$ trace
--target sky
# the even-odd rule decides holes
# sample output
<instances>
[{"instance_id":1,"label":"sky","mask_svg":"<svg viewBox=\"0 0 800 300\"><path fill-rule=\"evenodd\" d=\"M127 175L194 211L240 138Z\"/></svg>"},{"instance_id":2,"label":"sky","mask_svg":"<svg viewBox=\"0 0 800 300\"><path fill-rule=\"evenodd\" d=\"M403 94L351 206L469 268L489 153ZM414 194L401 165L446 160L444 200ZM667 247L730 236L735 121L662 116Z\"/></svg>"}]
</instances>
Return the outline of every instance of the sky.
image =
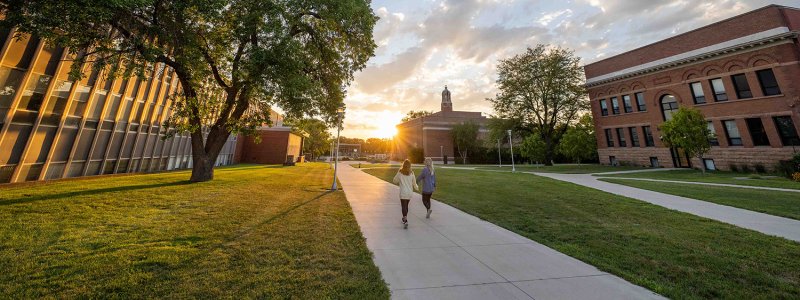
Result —
<instances>
[{"instance_id":1,"label":"sky","mask_svg":"<svg viewBox=\"0 0 800 300\"><path fill-rule=\"evenodd\" d=\"M446 84L452 93L454 110L477 111L489 115L494 113L487 99L496 95L496 67L499 60L524 52L525 48L541 44L555 45L571 49L587 64L633 49L770 4L776 4L800 7L800 0L724 0L702 1L680 0L581 0L555 1L522 0L373 0L372 9L380 17L373 34L378 48L366 68L356 74L345 101L347 109L342 136L362 138L376 137L387 138L395 134L394 127L409 110L440 111L441 92Z\"/></svg>"}]
</instances>

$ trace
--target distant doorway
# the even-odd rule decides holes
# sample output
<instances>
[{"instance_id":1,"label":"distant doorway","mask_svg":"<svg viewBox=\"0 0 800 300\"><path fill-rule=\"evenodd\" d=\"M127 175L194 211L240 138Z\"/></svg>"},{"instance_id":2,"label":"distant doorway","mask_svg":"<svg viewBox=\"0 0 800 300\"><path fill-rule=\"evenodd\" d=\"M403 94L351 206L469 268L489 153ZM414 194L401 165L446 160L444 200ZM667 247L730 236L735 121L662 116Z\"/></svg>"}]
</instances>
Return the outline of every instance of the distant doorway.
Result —
<instances>
[{"instance_id":1,"label":"distant doorway","mask_svg":"<svg viewBox=\"0 0 800 300\"><path fill-rule=\"evenodd\" d=\"M670 148L670 150L673 162L673 166L676 168L691 168L691 161L687 154L683 149L679 148Z\"/></svg>"}]
</instances>

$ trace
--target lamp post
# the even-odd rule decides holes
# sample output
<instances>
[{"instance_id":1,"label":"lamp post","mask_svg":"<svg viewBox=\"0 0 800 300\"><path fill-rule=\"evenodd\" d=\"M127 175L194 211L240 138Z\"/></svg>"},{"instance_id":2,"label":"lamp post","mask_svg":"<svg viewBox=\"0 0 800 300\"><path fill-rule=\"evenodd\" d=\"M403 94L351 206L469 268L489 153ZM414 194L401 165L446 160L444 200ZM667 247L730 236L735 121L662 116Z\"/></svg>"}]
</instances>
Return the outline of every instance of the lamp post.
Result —
<instances>
[{"instance_id":1,"label":"lamp post","mask_svg":"<svg viewBox=\"0 0 800 300\"><path fill-rule=\"evenodd\" d=\"M335 153L334 173L332 186L330 191L337 191L337 177L338 165L339 155L340 137L340 133L342 129L342 124L345 108L343 103L337 110L338 121L337 128L337 136Z\"/></svg>"},{"instance_id":2,"label":"lamp post","mask_svg":"<svg viewBox=\"0 0 800 300\"><path fill-rule=\"evenodd\" d=\"M444 162L443 147L443 145L440 145L440 153L443 164Z\"/></svg>"},{"instance_id":3,"label":"lamp post","mask_svg":"<svg viewBox=\"0 0 800 300\"><path fill-rule=\"evenodd\" d=\"M515 167L513 150L512 131L513 130L507 130L507 131L509 138L510 148L511 152L512 168L512 172L515 172Z\"/></svg>"},{"instance_id":4,"label":"lamp post","mask_svg":"<svg viewBox=\"0 0 800 300\"><path fill-rule=\"evenodd\" d=\"M498 145L498 157L499 167L502 168L501 150L501 146L500 141L502 139L498 139L497 141Z\"/></svg>"}]
</instances>

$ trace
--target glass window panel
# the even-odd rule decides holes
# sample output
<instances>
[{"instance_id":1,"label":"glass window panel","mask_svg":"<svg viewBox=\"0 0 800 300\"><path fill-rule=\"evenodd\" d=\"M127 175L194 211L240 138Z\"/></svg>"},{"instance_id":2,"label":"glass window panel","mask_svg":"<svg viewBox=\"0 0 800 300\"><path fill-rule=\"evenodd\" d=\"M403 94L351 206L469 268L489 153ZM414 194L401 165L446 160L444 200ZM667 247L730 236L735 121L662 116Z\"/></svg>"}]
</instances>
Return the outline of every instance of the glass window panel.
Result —
<instances>
[{"instance_id":1,"label":"glass window panel","mask_svg":"<svg viewBox=\"0 0 800 300\"><path fill-rule=\"evenodd\" d=\"M708 121L707 123L707 127L712 136L713 137L709 139L709 143L713 146L719 146L719 141L717 137L715 129L712 121Z\"/></svg>"},{"instance_id":2,"label":"glass window panel","mask_svg":"<svg viewBox=\"0 0 800 300\"><path fill-rule=\"evenodd\" d=\"M624 108L624 112L629 113L633 111L633 109L630 95L625 95L623 96L622 96Z\"/></svg>"},{"instance_id":3,"label":"glass window panel","mask_svg":"<svg viewBox=\"0 0 800 300\"><path fill-rule=\"evenodd\" d=\"M626 139L623 128L617 128L616 130L620 147L625 147L627 146Z\"/></svg>"},{"instance_id":4,"label":"glass window panel","mask_svg":"<svg viewBox=\"0 0 800 300\"><path fill-rule=\"evenodd\" d=\"M611 129L605 129L605 134L608 148L609 147L614 147L614 142Z\"/></svg>"},{"instance_id":5,"label":"glass window panel","mask_svg":"<svg viewBox=\"0 0 800 300\"><path fill-rule=\"evenodd\" d=\"M67 160L70 154L74 142L77 134L77 129L72 127L63 127L62 130L55 149L54 149L52 161L58 162L62 162Z\"/></svg>"},{"instance_id":6,"label":"glass window panel","mask_svg":"<svg viewBox=\"0 0 800 300\"><path fill-rule=\"evenodd\" d=\"M635 94L636 99L637 103L637 107L638 111L642 111L642 112L647 110L646 107L645 99L644 98L644 94L641 92Z\"/></svg>"},{"instance_id":7,"label":"glass window panel","mask_svg":"<svg viewBox=\"0 0 800 300\"><path fill-rule=\"evenodd\" d=\"M47 88L52 77L46 75L33 73L31 76L17 106L17 110L24 110L38 112L41 108Z\"/></svg>"},{"instance_id":8,"label":"glass window panel","mask_svg":"<svg viewBox=\"0 0 800 300\"><path fill-rule=\"evenodd\" d=\"M678 106L677 101L675 97L671 95L664 95L661 100L661 103L663 115L665 121L671 120L672 116L673 113L678 110Z\"/></svg>"},{"instance_id":9,"label":"glass window panel","mask_svg":"<svg viewBox=\"0 0 800 300\"><path fill-rule=\"evenodd\" d=\"M793 121L790 116L780 116L772 118L775 124L784 146L800 146L800 138L796 129Z\"/></svg>"},{"instance_id":10,"label":"glass window panel","mask_svg":"<svg viewBox=\"0 0 800 300\"><path fill-rule=\"evenodd\" d=\"M69 116L77 117L78 119L83 118L85 112L87 107L87 103L89 99L91 87L82 85L78 85L76 88L76 91L73 97L73 101L71 106L69 110Z\"/></svg>"},{"instance_id":11,"label":"glass window panel","mask_svg":"<svg viewBox=\"0 0 800 300\"><path fill-rule=\"evenodd\" d=\"M705 99L704 93L702 88L702 84L699 82L695 82L690 84L695 104L702 104L706 102Z\"/></svg>"},{"instance_id":12,"label":"glass window panel","mask_svg":"<svg viewBox=\"0 0 800 300\"><path fill-rule=\"evenodd\" d=\"M766 131L760 118L749 118L745 120L751 137L753 142L754 146L768 146L770 145L768 137Z\"/></svg>"},{"instance_id":13,"label":"glass window panel","mask_svg":"<svg viewBox=\"0 0 800 300\"><path fill-rule=\"evenodd\" d=\"M717 78L715 79L710 80L712 88L715 98L716 101L723 101L728 100L728 99L725 88L723 82L721 78Z\"/></svg>"},{"instance_id":14,"label":"glass window panel","mask_svg":"<svg viewBox=\"0 0 800 300\"><path fill-rule=\"evenodd\" d=\"M777 80L774 74L772 69L768 69L762 70L756 72L760 84L762 88L762 91L765 96L780 95L781 93Z\"/></svg>"},{"instance_id":15,"label":"glass window panel","mask_svg":"<svg viewBox=\"0 0 800 300\"><path fill-rule=\"evenodd\" d=\"M11 106L12 102L17 90L19 89L24 73L23 71L6 67L0 67L0 122L5 118L7 112Z\"/></svg>"},{"instance_id":16,"label":"glass window panel","mask_svg":"<svg viewBox=\"0 0 800 300\"><path fill-rule=\"evenodd\" d=\"M48 127L41 126L37 130L33 137L29 151L26 156L25 161L27 163L41 163L45 161L52 144L57 131L57 127Z\"/></svg>"},{"instance_id":17,"label":"glass window panel","mask_svg":"<svg viewBox=\"0 0 800 300\"><path fill-rule=\"evenodd\" d=\"M738 74L731 77L734 84L735 90L736 88L737 97L740 99L752 98L752 94L745 74Z\"/></svg>"},{"instance_id":18,"label":"glass window panel","mask_svg":"<svg viewBox=\"0 0 800 300\"><path fill-rule=\"evenodd\" d=\"M115 119L121 103L121 94L113 94L111 100L110 105L105 114L104 119L110 121L114 121Z\"/></svg>"},{"instance_id":19,"label":"glass window panel","mask_svg":"<svg viewBox=\"0 0 800 300\"><path fill-rule=\"evenodd\" d=\"M61 80L56 82L52 92L51 97L43 114L42 125L48 125L57 126L64 112L71 87L73 82Z\"/></svg>"},{"instance_id":20,"label":"glass window panel","mask_svg":"<svg viewBox=\"0 0 800 300\"><path fill-rule=\"evenodd\" d=\"M654 141L650 126L643 126L643 130L645 134L645 138L646 146L649 147L653 147L654 145Z\"/></svg>"},{"instance_id":21,"label":"glass window panel","mask_svg":"<svg viewBox=\"0 0 800 300\"><path fill-rule=\"evenodd\" d=\"M615 114L619 114L620 112L619 106L618 99L617 97L613 97L611 98L612 108L612 113Z\"/></svg>"},{"instance_id":22,"label":"glass window panel","mask_svg":"<svg viewBox=\"0 0 800 300\"><path fill-rule=\"evenodd\" d=\"M733 120L727 120L723 121L728 139L729 145L734 146L742 146L742 139L735 121Z\"/></svg>"},{"instance_id":23,"label":"glass window panel","mask_svg":"<svg viewBox=\"0 0 800 300\"><path fill-rule=\"evenodd\" d=\"M606 100L602 99L604 100L600 100L601 114L603 116L607 116L608 114L608 108Z\"/></svg>"},{"instance_id":24,"label":"glass window panel","mask_svg":"<svg viewBox=\"0 0 800 300\"><path fill-rule=\"evenodd\" d=\"M631 136L631 142L633 147L640 147L640 145L637 128L635 127L629 127L629 132Z\"/></svg>"},{"instance_id":25,"label":"glass window panel","mask_svg":"<svg viewBox=\"0 0 800 300\"><path fill-rule=\"evenodd\" d=\"M95 98L92 104L91 103L91 108L88 115L88 120L93 120L95 121L100 119L106 100L107 96L107 92L103 91L99 91L95 93Z\"/></svg>"}]
</instances>

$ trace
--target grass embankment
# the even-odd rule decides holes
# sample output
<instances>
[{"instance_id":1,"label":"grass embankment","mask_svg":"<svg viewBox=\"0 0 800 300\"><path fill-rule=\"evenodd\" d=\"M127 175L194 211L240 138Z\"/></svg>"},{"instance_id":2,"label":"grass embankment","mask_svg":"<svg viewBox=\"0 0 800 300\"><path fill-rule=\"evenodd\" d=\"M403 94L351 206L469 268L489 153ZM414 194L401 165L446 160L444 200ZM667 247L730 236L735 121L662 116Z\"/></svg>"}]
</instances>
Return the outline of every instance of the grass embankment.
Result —
<instances>
[{"instance_id":1,"label":"grass embankment","mask_svg":"<svg viewBox=\"0 0 800 300\"><path fill-rule=\"evenodd\" d=\"M730 299L787 299L800 298L800 244L704 218L671 210L644 202L534 175L445 169L437 169L438 189L434 197L469 213L515 232L670 298L681 299L725 298ZM396 169L373 169L364 171L386 180L391 179Z\"/></svg>"},{"instance_id":2,"label":"grass embankment","mask_svg":"<svg viewBox=\"0 0 800 300\"><path fill-rule=\"evenodd\" d=\"M668 170L670 171L652 172L645 172L621 174L607 175L600 174L596 176L609 177L640 178L649 179L667 180L697 182L728 184L764 187L792 189L800 189L800 182L794 182L786 178L773 176L761 175L751 175L740 173L717 171L703 173L697 170Z\"/></svg>"},{"instance_id":3,"label":"grass embankment","mask_svg":"<svg viewBox=\"0 0 800 300\"><path fill-rule=\"evenodd\" d=\"M0 294L10 298L287 298L313 299L334 298L388 298L389 292L375 265L343 192L326 192L332 176L327 164L303 164L296 167L242 166L217 169L214 181L191 184L187 182L188 172L181 172L75 180L25 186L0 187L0 271Z\"/></svg>"},{"instance_id":4,"label":"grass embankment","mask_svg":"<svg viewBox=\"0 0 800 300\"><path fill-rule=\"evenodd\" d=\"M599 180L648 190L726 205L749 210L800 220L800 192L787 192L741 188L710 186L688 184L632 180L608 178L603 178Z\"/></svg>"}]
</instances>

